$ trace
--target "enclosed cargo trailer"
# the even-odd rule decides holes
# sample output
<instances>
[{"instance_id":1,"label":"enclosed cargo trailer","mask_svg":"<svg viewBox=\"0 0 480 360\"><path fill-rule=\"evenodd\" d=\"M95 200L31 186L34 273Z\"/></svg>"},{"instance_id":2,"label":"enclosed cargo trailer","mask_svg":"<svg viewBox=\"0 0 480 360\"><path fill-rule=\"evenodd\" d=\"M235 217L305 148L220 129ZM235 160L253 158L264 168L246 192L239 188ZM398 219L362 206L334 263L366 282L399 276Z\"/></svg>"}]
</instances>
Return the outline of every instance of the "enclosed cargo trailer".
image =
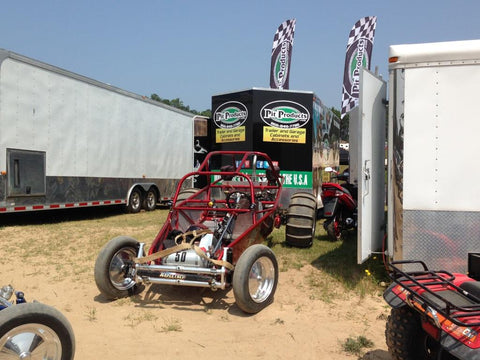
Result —
<instances>
[{"instance_id":1,"label":"enclosed cargo trailer","mask_svg":"<svg viewBox=\"0 0 480 360\"><path fill-rule=\"evenodd\" d=\"M399 45L391 46L389 55L388 148L388 240L382 244L381 236L372 233L359 231L359 247L369 244L359 261L363 261L372 252L383 248L392 260L403 260L418 259L428 263L430 267L455 272L466 273L468 253L480 253L480 187L472 183L480 177L478 164L480 123L476 117L477 90L480 83L480 40L421 44ZM357 112L362 121L372 122L373 117L363 116L372 111L373 105L372 99L384 97L380 92L367 95L364 88L364 103L371 101ZM380 170L369 174L370 177L384 177L384 172ZM366 175L360 168L358 174L359 182L365 181ZM375 152L383 154L384 144L376 144ZM366 79L361 86L368 87L370 82ZM383 188L369 190L384 193ZM359 202L364 197L359 192Z\"/></svg>"},{"instance_id":2,"label":"enclosed cargo trailer","mask_svg":"<svg viewBox=\"0 0 480 360\"><path fill-rule=\"evenodd\" d=\"M0 213L121 204L125 205L132 212L155 209L157 202L169 201L174 194L176 183L184 174L193 170L193 115L147 98L6 50L0 51Z\"/></svg>"}]
</instances>

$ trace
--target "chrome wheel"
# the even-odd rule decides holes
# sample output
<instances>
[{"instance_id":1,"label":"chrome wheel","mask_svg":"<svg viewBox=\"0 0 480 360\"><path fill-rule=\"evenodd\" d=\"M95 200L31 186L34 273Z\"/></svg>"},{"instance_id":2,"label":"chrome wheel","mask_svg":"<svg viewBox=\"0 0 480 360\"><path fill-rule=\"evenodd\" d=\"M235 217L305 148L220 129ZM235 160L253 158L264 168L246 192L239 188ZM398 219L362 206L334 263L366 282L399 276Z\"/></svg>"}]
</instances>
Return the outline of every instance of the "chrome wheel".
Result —
<instances>
[{"instance_id":1,"label":"chrome wheel","mask_svg":"<svg viewBox=\"0 0 480 360\"><path fill-rule=\"evenodd\" d=\"M95 263L94 274L96 285L104 297L109 300L112 300L129 296L141 289L136 282L135 269L133 259L137 256L139 249L139 245L138 241L132 238L124 236L119 236L106 243L100 252Z\"/></svg>"},{"instance_id":2,"label":"chrome wheel","mask_svg":"<svg viewBox=\"0 0 480 360\"><path fill-rule=\"evenodd\" d=\"M5 360L14 359L36 359L41 360L45 359L52 360L60 360L62 357L62 347L61 342L56 332L49 327L42 324L32 323L15 327L6 333L0 340L0 358Z\"/></svg>"},{"instance_id":3,"label":"chrome wheel","mask_svg":"<svg viewBox=\"0 0 480 360\"><path fill-rule=\"evenodd\" d=\"M131 265L131 260L137 256L133 248L122 248L115 253L110 262L109 271L109 277L112 284L116 289L121 290L127 290L131 288L135 285L135 281L130 277L128 275L129 269Z\"/></svg>"},{"instance_id":4,"label":"chrome wheel","mask_svg":"<svg viewBox=\"0 0 480 360\"><path fill-rule=\"evenodd\" d=\"M133 192L130 200L131 204L133 210L136 210L141 208L141 197L139 192Z\"/></svg>"},{"instance_id":5,"label":"chrome wheel","mask_svg":"<svg viewBox=\"0 0 480 360\"><path fill-rule=\"evenodd\" d=\"M247 313L256 313L260 311L272 302L278 281L278 263L272 250L264 245L258 244L251 246L245 250L238 260L234 270L232 284L236 303L240 309Z\"/></svg>"},{"instance_id":6,"label":"chrome wheel","mask_svg":"<svg viewBox=\"0 0 480 360\"><path fill-rule=\"evenodd\" d=\"M149 190L146 195L145 200L144 207L147 211L151 211L155 209L157 204L157 196L154 190Z\"/></svg>"},{"instance_id":7,"label":"chrome wheel","mask_svg":"<svg viewBox=\"0 0 480 360\"><path fill-rule=\"evenodd\" d=\"M249 275L248 286L250 295L253 301L260 303L264 302L270 295L274 287L275 281L275 270L273 262L269 258L264 256L260 258L255 262L251 268Z\"/></svg>"}]
</instances>

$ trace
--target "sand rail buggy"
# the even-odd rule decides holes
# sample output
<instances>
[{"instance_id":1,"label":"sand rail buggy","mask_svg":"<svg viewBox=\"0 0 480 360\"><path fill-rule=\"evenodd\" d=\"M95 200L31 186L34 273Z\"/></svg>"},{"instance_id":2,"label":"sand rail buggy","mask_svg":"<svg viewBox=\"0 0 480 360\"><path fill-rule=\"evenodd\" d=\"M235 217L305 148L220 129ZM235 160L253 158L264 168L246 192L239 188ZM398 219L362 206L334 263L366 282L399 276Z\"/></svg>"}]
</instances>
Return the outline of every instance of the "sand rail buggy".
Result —
<instances>
[{"instance_id":1,"label":"sand rail buggy","mask_svg":"<svg viewBox=\"0 0 480 360\"><path fill-rule=\"evenodd\" d=\"M145 244L124 235L113 239L105 245L99 254L95 266L95 280L100 291L108 300L128 296L141 283L164 284L210 288L214 290L232 286L237 306L245 312L254 314L267 306L273 299L278 279L278 266L274 253L266 246L260 244L272 231L275 225L279 227L285 214L277 208L282 188L282 179L277 168L266 154L258 152L238 151L220 151L209 153L197 171L185 175L180 181L167 219L145 255ZM190 188L194 181L208 184L200 189Z\"/></svg>"},{"instance_id":2,"label":"sand rail buggy","mask_svg":"<svg viewBox=\"0 0 480 360\"><path fill-rule=\"evenodd\" d=\"M27 303L22 291L14 291L12 286L8 285L0 288L0 359L38 359L61 360L70 360L74 358L75 348L75 340L73 331L69 322L59 311L54 308L38 302ZM15 301L10 300L14 293L16 297Z\"/></svg>"},{"instance_id":3,"label":"sand rail buggy","mask_svg":"<svg viewBox=\"0 0 480 360\"><path fill-rule=\"evenodd\" d=\"M406 359L467 359L471 360L480 359L480 282L463 274L455 274L445 271L435 271L429 270L423 261L397 261L389 264L391 270L390 275L393 282L384 293L384 298L392 308L386 327L386 341L390 353L395 360ZM416 271L407 271L400 269L405 266L412 270L412 265Z\"/></svg>"}]
</instances>

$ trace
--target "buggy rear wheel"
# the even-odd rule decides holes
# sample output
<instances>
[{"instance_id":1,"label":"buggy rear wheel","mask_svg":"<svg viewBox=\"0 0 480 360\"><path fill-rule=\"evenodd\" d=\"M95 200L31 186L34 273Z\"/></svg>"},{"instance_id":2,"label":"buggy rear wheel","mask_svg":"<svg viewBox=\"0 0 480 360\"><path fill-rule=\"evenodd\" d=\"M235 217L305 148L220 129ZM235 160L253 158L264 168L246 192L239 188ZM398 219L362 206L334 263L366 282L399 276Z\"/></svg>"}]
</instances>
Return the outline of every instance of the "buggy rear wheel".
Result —
<instances>
[{"instance_id":1,"label":"buggy rear wheel","mask_svg":"<svg viewBox=\"0 0 480 360\"><path fill-rule=\"evenodd\" d=\"M237 306L246 313L257 313L273 301L274 294L278 283L278 264L274 254L271 249L261 244L253 245L246 249L239 259L235 267L232 284L235 298Z\"/></svg>"},{"instance_id":2,"label":"buggy rear wheel","mask_svg":"<svg viewBox=\"0 0 480 360\"><path fill-rule=\"evenodd\" d=\"M286 244L297 247L309 247L312 245L316 226L316 200L314 196L309 193L298 192L292 195L287 215L286 232Z\"/></svg>"},{"instance_id":3,"label":"buggy rear wheel","mask_svg":"<svg viewBox=\"0 0 480 360\"><path fill-rule=\"evenodd\" d=\"M137 283L132 275L133 266L134 266L133 260L137 255L139 244L135 239L124 236L119 236L109 241L101 250L97 258L94 271L95 281L98 288L104 297L111 300L128 296L136 292Z\"/></svg>"},{"instance_id":4,"label":"buggy rear wheel","mask_svg":"<svg viewBox=\"0 0 480 360\"><path fill-rule=\"evenodd\" d=\"M199 189L195 188L188 188L180 191L177 197L175 205L181 201L185 200L191 196L199 191Z\"/></svg>"},{"instance_id":5,"label":"buggy rear wheel","mask_svg":"<svg viewBox=\"0 0 480 360\"><path fill-rule=\"evenodd\" d=\"M387 321L385 333L386 339L386 343L393 360L408 360L423 359L427 360L440 359L453 359L450 355L445 353L442 349L439 343L424 331L421 324L420 318L415 311L405 305L403 308L392 309Z\"/></svg>"},{"instance_id":6,"label":"buggy rear wheel","mask_svg":"<svg viewBox=\"0 0 480 360\"><path fill-rule=\"evenodd\" d=\"M70 360L74 358L75 348L75 340L73 331L69 322L59 311L54 308L41 303L23 303L6 308L0 311L0 359L40 359L63 360Z\"/></svg>"}]
</instances>

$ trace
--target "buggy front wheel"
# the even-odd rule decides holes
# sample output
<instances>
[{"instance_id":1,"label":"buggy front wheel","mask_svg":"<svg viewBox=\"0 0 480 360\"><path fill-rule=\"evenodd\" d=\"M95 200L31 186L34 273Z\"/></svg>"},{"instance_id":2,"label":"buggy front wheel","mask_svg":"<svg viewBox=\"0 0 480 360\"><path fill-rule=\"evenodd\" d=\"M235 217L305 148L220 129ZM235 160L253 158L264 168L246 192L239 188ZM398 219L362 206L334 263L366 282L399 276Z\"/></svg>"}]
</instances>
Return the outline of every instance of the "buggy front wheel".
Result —
<instances>
[{"instance_id":1,"label":"buggy front wheel","mask_svg":"<svg viewBox=\"0 0 480 360\"><path fill-rule=\"evenodd\" d=\"M75 346L75 340L73 331L71 326L67 319L56 309L41 303L23 303L6 308L0 311L0 359L40 359L63 360L70 360L74 358Z\"/></svg>"},{"instance_id":2,"label":"buggy front wheel","mask_svg":"<svg viewBox=\"0 0 480 360\"><path fill-rule=\"evenodd\" d=\"M235 267L232 284L235 298L237 306L246 313L257 313L272 302L278 281L278 264L274 254L271 249L261 244L257 244L246 249L239 259Z\"/></svg>"},{"instance_id":3,"label":"buggy front wheel","mask_svg":"<svg viewBox=\"0 0 480 360\"><path fill-rule=\"evenodd\" d=\"M135 239L124 236L119 236L109 241L101 250L97 258L94 271L95 281L98 288L104 297L111 300L128 296L136 292L137 283L133 274L134 266L133 260L137 255L139 244Z\"/></svg>"}]
</instances>

